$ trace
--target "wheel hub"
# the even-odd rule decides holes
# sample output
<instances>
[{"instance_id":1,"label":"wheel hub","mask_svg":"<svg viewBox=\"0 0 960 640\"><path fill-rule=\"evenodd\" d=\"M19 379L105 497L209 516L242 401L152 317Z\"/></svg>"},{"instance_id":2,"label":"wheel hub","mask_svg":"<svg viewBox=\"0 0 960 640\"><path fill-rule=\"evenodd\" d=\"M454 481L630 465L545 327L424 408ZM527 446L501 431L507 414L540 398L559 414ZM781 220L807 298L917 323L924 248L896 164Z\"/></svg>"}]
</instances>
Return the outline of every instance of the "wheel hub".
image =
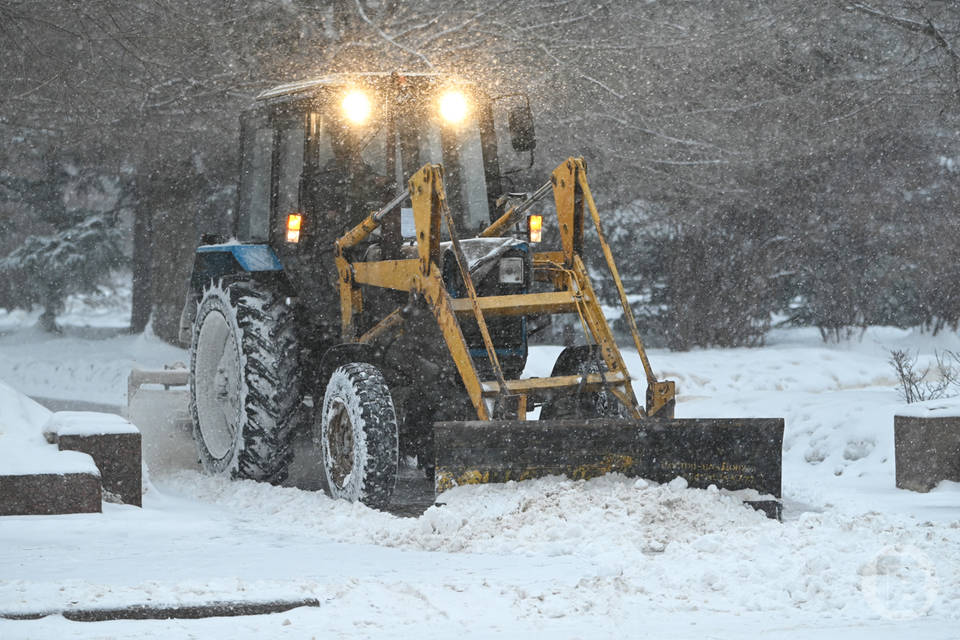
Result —
<instances>
[{"instance_id":1,"label":"wheel hub","mask_svg":"<svg viewBox=\"0 0 960 640\"><path fill-rule=\"evenodd\" d=\"M196 405L200 432L206 449L215 460L225 458L233 450L240 414L241 376L239 355L235 335L227 320L222 313L211 311L203 321L197 343L195 385Z\"/></svg>"},{"instance_id":2,"label":"wheel hub","mask_svg":"<svg viewBox=\"0 0 960 640\"><path fill-rule=\"evenodd\" d=\"M218 365L214 383L216 397L221 406L224 416L228 418L237 415L239 406L239 375L237 358L233 350L226 349Z\"/></svg>"},{"instance_id":3,"label":"wheel hub","mask_svg":"<svg viewBox=\"0 0 960 640\"><path fill-rule=\"evenodd\" d=\"M338 487L343 488L346 480L352 474L354 463L354 443L353 427L346 407L341 401L337 400L332 408L327 430L327 445L329 453L329 476Z\"/></svg>"}]
</instances>

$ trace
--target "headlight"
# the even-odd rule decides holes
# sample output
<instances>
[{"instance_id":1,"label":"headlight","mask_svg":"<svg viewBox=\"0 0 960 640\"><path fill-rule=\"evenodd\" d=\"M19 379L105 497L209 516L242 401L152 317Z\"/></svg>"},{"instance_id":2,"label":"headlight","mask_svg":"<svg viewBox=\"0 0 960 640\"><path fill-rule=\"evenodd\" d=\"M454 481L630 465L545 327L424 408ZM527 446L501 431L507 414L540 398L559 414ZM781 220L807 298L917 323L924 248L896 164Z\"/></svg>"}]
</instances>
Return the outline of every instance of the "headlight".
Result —
<instances>
[{"instance_id":1,"label":"headlight","mask_svg":"<svg viewBox=\"0 0 960 640\"><path fill-rule=\"evenodd\" d=\"M440 99L440 114L444 121L450 124L457 124L462 122L466 117L468 110L468 102L466 96L461 92L454 89L443 94Z\"/></svg>"},{"instance_id":2,"label":"headlight","mask_svg":"<svg viewBox=\"0 0 960 640\"><path fill-rule=\"evenodd\" d=\"M352 90L344 96L341 105L343 113L347 120L353 124L358 125L365 123L371 114L372 108L370 100L366 93L360 90Z\"/></svg>"},{"instance_id":3,"label":"headlight","mask_svg":"<svg viewBox=\"0 0 960 640\"><path fill-rule=\"evenodd\" d=\"M499 265L499 282L507 284L523 284L523 258L519 257L507 257L500 260Z\"/></svg>"}]
</instances>

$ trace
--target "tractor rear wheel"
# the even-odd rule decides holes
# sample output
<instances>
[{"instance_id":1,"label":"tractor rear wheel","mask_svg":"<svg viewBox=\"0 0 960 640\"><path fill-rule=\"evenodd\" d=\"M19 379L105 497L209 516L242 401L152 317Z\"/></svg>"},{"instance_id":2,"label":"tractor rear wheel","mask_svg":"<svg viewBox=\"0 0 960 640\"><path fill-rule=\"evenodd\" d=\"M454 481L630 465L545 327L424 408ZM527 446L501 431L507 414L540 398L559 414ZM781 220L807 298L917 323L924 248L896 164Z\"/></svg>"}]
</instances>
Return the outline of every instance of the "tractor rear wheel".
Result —
<instances>
[{"instance_id":1,"label":"tractor rear wheel","mask_svg":"<svg viewBox=\"0 0 960 640\"><path fill-rule=\"evenodd\" d=\"M290 432L300 397L298 357L293 314L284 297L267 285L250 281L238 281L227 286L211 283L203 293L194 323L191 342L190 401L194 437L202 466L207 473L279 483L284 479L291 459Z\"/></svg>"},{"instance_id":2,"label":"tractor rear wheel","mask_svg":"<svg viewBox=\"0 0 960 640\"><path fill-rule=\"evenodd\" d=\"M606 417L620 417L624 416L623 405L610 390L584 393L564 394L544 403L541 409L540 420L571 419L584 419ZM566 347L560 354L551 373L552 377L606 372L607 368L596 345Z\"/></svg>"},{"instance_id":3,"label":"tractor rear wheel","mask_svg":"<svg viewBox=\"0 0 960 640\"><path fill-rule=\"evenodd\" d=\"M334 371L328 382L318 422L315 426L315 439L320 446L323 469L330 495L335 498L361 502L373 508L382 508L388 503L396 484L399 460L398 426L394 405L383 375L375 366L365 363L355 362L341 366Z\"/></svg>"}]
</instances>

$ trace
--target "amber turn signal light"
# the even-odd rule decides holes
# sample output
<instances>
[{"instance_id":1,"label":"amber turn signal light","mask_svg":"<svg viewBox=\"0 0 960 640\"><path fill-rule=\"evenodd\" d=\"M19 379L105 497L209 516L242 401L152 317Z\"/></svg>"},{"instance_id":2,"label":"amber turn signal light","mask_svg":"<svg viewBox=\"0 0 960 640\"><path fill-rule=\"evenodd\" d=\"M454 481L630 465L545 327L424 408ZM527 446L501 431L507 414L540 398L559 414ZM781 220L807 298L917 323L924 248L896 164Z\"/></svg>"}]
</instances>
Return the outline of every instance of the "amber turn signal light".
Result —
<instances>
[{"instance_id":1,"label":"amber turn signal light","mask_svg":"<svg viewBox=\"0 0 960 640\"><path fill-rule=\"evenodd\" d=\"M542 239L542 225L543 219L542 215L536 214L528 216L528 238L531 243L540 243Z\"/></svg>"},{"instance_id":2,"label":"amber turn signal light","mask_svg":"<svg viewBox=\"0 0 960 640\"><path fill-rule=\"evenodd\" d=\"M298 213L290 213L287 218L287 226L286 239L288 243L298 243L300 238L300 233L302 222L302 214Z\"/></svg>"}]
</instances>

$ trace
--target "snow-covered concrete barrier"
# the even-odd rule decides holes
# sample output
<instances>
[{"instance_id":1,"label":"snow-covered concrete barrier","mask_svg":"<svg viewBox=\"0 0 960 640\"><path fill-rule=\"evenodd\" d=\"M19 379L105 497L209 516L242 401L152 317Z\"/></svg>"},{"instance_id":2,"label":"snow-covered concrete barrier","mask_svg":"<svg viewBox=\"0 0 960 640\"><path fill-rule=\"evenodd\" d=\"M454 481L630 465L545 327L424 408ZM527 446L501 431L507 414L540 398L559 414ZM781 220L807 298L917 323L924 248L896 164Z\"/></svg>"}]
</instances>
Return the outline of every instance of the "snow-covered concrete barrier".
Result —
<instances>
[{"instance_id":1,"label":"snow-covered concrete barrier","mask_svg":"<svg viewBox=\"0 0 960 640\"><path fill-rule=\"evenodd\" d=\"M894 417L894 437L897 487L920 492L928 492L944 480L960 482L960 406L945 406L921 405L902 412Z\"/></svg>"},{"instance_id":2,"label":"snow-covered concrete barrier","mask_svg":"<svg viewBox=\"0 0 960 640\"><path fill-rule=\"evenodd\" d=\"M13 473L6 470L0 476L0 516L17 515L47 515L73 513L96 513L101 511L101 482L97 470L89 456L57 460L53 468L42 470L36 467Z\"/></svg>"},{"instance_id":3,"label":"snow-covered concrete barrier","mask_svg":"<svg viewBox=\"0 0 960 640\"><path fill-rule=\"evenodd\" d=\"M126 504L141 506L142 482L141 435L135 426L120 416L105 413L61 411L53 414L44 428L44 435L49 442L56 443L61 451L78 451L90 455L99 470L103 491L110 497Z\"/></svg>"},{"instance_id":4,"label":"snow-covered concrete barrier","mask_svg":"<svg viewBox=\"0 0 960 640\"><path fill-rule=\"evenodd\" d=\"M77 451L61 451L44 441L40 431L51 415L48 410L0 381L0 516L15 515L38 515L101 512L101 484L100 473L91 456Z\"/></svg>"}]
</instances>

